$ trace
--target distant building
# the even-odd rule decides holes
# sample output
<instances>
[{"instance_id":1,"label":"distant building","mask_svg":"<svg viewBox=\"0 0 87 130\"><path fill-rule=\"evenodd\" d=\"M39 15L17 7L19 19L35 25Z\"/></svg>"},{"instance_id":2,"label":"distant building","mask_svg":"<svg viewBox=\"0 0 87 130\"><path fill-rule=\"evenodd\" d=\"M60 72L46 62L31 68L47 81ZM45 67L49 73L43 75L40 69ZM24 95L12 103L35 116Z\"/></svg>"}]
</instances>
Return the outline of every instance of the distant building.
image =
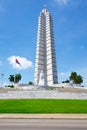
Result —
<instances>
[{"instance_id":1,"label":"distant building","mask_svg":"<svg viewBox=\"0 0 87 130\"><path fill-rule=\"evenodd\" d=\"M55 49L54 38L53 27L53 23L52 16L51 16L49 11L45 8L41 11L38 22L37 44L36 49L36 59L35 68L34 81L34 85L51 86L49 85L57 84L58 82L57 72L56 59L56 54Z\"/></svg>"}]
</instances>

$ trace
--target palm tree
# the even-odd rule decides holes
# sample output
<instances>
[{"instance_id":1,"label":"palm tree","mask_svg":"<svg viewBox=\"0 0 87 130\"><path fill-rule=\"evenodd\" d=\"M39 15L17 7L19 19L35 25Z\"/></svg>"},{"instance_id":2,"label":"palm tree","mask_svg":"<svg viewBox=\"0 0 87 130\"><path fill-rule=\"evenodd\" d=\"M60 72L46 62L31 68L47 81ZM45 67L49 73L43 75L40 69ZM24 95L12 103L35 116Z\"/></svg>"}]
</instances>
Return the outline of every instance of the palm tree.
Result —
<instances>
[{"instance_id":1,"label":"palm tree","mask_svg":"<svg viewBox=\"0 0 87 130\"><path fill-rule=\"evenodd\" d=\"M14 75L10 75L8 79L9 79L9 81L13 83L14 81Z\"/></svg>"},{"instance_id":2,"label":"palm tree","mask_svg":"<svg viewBox=\"0 0 87 130\"><path fill-rule=\"evenodd\" d=\"M70 78L71 81L73 81L73 83L77 85L81 85L81 84L83 81L83 77L81 75L77 75L77 73L76 72L72 72L69 78Z\"/></svg>"},{"instance_id":3,"label":"palm tree","mask_svg":"<svg viewBox=\"0 0 87 130\"><path fill-rule=\"evenodd\" d=\"M72 72L69 78L71 82L72 79L73 83L77 82L76 81L77 73L76 72Z\"/></svg>"},{"instance_id":4,"label":"palm tree","mask_svg":"<svg viewBox=\"0 0 87 130\"><path fill-rule=\"evenodd\" d=\"M20 74L16 74L15 77L15 83L18 83L21 79L22 76Z\"/></svg>"},{"instance_id":5,"label":"palm tree","mask_svg":"<svg viewBox=\"0 0 87 130\"><path fill-rule=\"evenodd\" d=\"M21 74L15 74L15 77L14 75L10 75L9 78L8 78L10 82L14 83L18 83L21 79L22 75L21 77Z\"/></svg>"}]
</instances>

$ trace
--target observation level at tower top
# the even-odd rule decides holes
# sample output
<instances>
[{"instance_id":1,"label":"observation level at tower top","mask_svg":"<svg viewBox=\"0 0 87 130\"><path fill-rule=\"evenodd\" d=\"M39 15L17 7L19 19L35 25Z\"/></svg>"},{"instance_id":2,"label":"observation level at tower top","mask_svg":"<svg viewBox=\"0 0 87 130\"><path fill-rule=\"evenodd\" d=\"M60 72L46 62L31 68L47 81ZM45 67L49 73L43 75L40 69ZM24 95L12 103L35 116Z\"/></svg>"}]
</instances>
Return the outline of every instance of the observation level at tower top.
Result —
<instances>
[{"instance_id":1,"label":"observation level at tower top","mask_svg":"<svg viewBox=\"0 0 87 130\"><path fill-rule=\"evenodd\" d=\"M49 12L46 7L46 5L44 5L44 7L41 12L42 13L44 13L46 15L47 12Z\"/></svg>"}]
</instances>

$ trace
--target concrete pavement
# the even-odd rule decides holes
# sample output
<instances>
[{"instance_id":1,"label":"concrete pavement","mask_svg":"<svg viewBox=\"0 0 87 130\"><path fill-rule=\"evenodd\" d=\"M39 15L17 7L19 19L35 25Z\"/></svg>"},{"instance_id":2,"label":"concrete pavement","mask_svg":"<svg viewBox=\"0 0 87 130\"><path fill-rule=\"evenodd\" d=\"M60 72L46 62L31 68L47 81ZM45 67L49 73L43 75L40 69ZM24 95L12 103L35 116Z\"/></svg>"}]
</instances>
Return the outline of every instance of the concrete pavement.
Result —
<instances>
[{"instance_id":1,"label":"concrete pavement","mask_svg":"<svg viewBox=\"0 0 87 130\"><path fill-rule=\"evenodd\" d=\"M72 120L74 119L61 119L63 120L57 119L0 119L0 130L87 130L87 120L76 119Z\"/></svg>"},{"instance_id":2,"label":"concrete pavement","mask_svg":"<svg viewBox=\"0 0 87 130\"><path fill-rule=\"evenodd\" d=\"M87 120L71 119L0 119L0 130L87 130Z\"/></svg>"},{"instance_id":3,"label":"concrete pavement","mask_svg":"<svg viewBox=\"0 0 87 130\"><path fill-rule=\"evenodd\" d=\"M0 119L87 119L87 114L0 114Z\"/></svg>"}]
</instances>

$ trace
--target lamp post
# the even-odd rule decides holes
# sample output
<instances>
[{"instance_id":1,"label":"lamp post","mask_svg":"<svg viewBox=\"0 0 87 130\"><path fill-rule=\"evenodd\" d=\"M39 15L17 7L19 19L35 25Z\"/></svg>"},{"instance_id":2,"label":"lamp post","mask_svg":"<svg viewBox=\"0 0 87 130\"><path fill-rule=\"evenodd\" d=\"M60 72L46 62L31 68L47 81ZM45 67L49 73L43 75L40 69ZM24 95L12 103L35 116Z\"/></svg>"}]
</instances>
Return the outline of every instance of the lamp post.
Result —
<instances>
[{"instance_id":1,"label":"lamp post","mask_svg":"<svg viewBox=\"0 0 87 130\"><path fill-rule=\"evenodd\" d=\"M2 72L1 77L1 87L3 87L3 80L4 74Z\"/></svg>"}]
</instances>

